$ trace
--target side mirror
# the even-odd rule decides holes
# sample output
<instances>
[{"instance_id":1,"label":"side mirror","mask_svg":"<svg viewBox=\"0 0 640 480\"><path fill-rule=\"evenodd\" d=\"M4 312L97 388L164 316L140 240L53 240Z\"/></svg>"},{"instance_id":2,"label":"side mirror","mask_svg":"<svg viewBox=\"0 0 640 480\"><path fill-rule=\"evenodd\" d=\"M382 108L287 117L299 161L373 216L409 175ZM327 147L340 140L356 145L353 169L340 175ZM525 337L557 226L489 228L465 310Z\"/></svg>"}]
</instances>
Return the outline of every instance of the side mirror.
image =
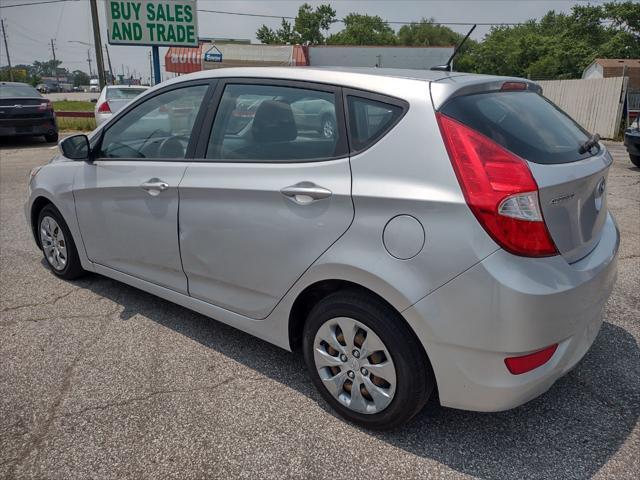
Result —
<instances>
[{"instance_id":1,"label":"side mirror","mask_svg":"<svg viewBox=\"0 0 640 480\"><path fill-rule=\"evenodd\" d=\"M60 142L59 147L63 156L72 160L84 161L89 160L91 151L88 137L83 134L78 134L66 138Z\"/></svg>"}]
</instances>

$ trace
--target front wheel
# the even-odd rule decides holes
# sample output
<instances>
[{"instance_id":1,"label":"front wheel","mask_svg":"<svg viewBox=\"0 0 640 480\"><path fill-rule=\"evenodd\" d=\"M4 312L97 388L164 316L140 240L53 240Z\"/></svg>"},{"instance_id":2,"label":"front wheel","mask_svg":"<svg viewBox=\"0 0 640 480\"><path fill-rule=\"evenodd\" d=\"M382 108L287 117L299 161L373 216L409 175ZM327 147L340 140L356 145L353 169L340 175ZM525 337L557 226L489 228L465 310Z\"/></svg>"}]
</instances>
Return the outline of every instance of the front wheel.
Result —
<instances>
[{"instance_id":1,"label":"front wheel","mask_svg":"<svg viewBox=\"0 0 640 480\"><path fill-rule=\"evenodd\" d=\"M41 211L38 218L38 236L45 259L54 274L62 278L69 280L79 277L85 273L81 265L79 257L73 239L66 223L57 209L52 205L47 205Z\"/></svg>"},{"instance_id":2,"label":"front wheel","mask_svg":"<svg viewBox=\"0 0 640 480\"><path fill-rule=\"evenodd\" d=\"M384 302L375 297L354 290L334 293L321 300L311 311L305 325L303 337L304 357L313 382L326 401L345 418L364 427L383 430L396 427L408 421L423 408L435 386L435 381L430 364L418 342L400 315Z\"/></svg>"},{"instance_id":3,"label":"front wheel","mask_svg":"<svg viewBox=\"0 0 640 480\"><path fill-rule=\"evenodd\" d=\"M631 161L636 167L640 168L640 156L638 155L629 155Z\"/></svg>"}]
</instances>

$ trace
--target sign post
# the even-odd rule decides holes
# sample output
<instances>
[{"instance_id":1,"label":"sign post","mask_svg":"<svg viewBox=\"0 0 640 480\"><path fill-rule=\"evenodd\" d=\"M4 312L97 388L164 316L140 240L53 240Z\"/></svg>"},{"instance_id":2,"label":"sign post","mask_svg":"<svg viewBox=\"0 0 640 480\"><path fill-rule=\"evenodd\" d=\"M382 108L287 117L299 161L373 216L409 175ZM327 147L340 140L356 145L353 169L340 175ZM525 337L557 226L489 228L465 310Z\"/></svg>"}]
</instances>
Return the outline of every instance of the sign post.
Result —
<instances>
[{"instance_id":1,"label":"sign post","mask_svg":"<svg viewBox=\"0 0 640 480\"><path fill-rule=\"evenodd\" d=\"M159 47L155 45L152 46L152 50L153 72L154 80L153 84L155 85L161 82L161 71L160 66Z\"/></svg>"},{"instance_id":2,"label":"sign post","mask_svg":"<svg viewBox=\"0 0 640 480\"><path fill-rule=\"evenodd\" d=\"M152 46L153 72L155 84L160 83L160 65L159 46L198 46L197 15L196 0L105 0L108 31L108 43L114 45L129 45Z\"/></svg>"}]
</instances>

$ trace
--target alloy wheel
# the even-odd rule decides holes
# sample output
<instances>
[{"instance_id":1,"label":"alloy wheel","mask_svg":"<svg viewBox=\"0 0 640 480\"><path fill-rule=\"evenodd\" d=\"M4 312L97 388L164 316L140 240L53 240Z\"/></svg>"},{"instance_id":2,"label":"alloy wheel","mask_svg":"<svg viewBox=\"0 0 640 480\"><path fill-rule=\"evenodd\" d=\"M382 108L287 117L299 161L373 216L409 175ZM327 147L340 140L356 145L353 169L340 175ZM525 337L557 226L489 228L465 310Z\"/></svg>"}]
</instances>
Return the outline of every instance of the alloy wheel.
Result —
<instances>
[{"instance_id":1,"label":"alloy wheel","mask_svg":"<svg viewBox=\"0 0 640 480\"><path fill-rule=\"evenodd\" d=\"M63 271L68 262L67 252L67 245L62 230L56 220L49 216L43 216L40 226L40 234L41 244L47 260L51 267L58 271Z\"/></svg>"}]
</instances>

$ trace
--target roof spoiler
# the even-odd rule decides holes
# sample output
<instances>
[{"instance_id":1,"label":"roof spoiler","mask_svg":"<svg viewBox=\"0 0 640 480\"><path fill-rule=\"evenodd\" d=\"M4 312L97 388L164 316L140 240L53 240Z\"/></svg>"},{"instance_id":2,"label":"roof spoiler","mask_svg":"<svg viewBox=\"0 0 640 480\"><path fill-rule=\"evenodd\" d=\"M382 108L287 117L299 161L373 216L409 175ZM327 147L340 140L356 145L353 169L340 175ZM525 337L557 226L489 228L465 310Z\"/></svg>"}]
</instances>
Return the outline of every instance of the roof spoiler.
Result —
<instances>
[{"instance_id":1,"label":"roof spoiler","mask_svg":"<svg viewBox=\"0 0 640 480\"><path fill-rule=\"evenodd\" d=\"M431 67L430 70L435 71L444 71L448 72L452 71L452 62L455 57L458 53L460 49L464 44L475 29L477 25L474 24L462 41L458 45L454 50L454 51L446 63L447 64Z\"/></svg>"}]
</instances>

